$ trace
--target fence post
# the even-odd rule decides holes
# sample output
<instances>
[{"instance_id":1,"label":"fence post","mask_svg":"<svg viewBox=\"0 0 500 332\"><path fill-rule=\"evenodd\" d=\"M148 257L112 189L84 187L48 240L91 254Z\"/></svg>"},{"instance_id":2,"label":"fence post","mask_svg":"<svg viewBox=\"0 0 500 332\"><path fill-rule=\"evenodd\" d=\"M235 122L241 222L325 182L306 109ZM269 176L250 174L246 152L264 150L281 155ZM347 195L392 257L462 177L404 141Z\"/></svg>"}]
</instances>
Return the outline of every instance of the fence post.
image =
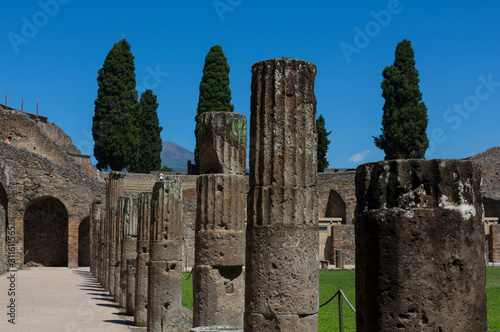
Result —
<instances>
[{"instance_id":1,"label":"fence post","mask_svg":"<svg viewBox=\"0 0 500 332\"><path fill-rule=\"evenodd\" d=\"M343 317L342 300L342 294L340 290L339 289L337 296L338 294L338 298L339 316L339 331L342 332L344 331L343 326Z\"/></svg>"}]
</instances>

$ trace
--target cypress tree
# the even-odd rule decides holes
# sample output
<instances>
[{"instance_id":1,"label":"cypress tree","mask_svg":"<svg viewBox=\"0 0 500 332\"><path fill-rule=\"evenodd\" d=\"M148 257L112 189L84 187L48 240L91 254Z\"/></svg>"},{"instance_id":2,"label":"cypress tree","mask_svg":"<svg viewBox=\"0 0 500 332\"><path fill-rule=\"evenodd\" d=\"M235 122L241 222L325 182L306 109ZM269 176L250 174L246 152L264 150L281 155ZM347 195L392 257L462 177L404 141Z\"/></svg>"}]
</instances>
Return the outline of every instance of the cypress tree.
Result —
<instances>
[{"instance_id":1,"label":"cypress tree","mask_svg":"<svg viewBox=\"0 0 500 332\"><path fill-rule=\"evenodd\" d=\"M382 133L379 137L373 137L376 146L386 153L385 159L399 159L424 158L426 149L430 146L426 131L428 123L427 108L422 99L422 94L419 88L419 74L415 67L414 52L410 42L406 39L397 44L394 64L383 69L382 95L385 100L383 108Z\"/></svg>"},{"instance_id":2,"label":"cypress tree","mask_svg":"<svg viewBox=\"0 0 500 332\"><path fill-rule=\"evenodd\" d=\"M325 120L321 114L317 120L316 118L317 141L318 141L317 146L317 171L322 172L330 165L326 157L328 152L329 145L331 142L327 137L332 133L326 131L325 124Z\"/></svg>"},{"instance_id":3,"label":"cypress tree","mask_svg":"<svg viewBox=\"0 0 500 332\"><path fill-rule=\"evenodd\" d=\"M108 54L102 67L98 72L98 95L95 103L92 131L94 142L94 155L98 162L96 168L103 170L109 168L119 171L135 163L137 147L137 131L134 125L135 114L138 106L135 75L134 57L130 51L130 44L124 39L114 44Z\"/></svg>"},{"instance_id":4,"label":"cypress tree","mask_svg":"<svg viewBox=\"0 0 500 332\"><path fill-rule=\"evenodd\" d=\"M195 131L196 143L194 154L195 163L199 166L199 147L200 143L198 139L198 134L200 127L200 115L205 112L212 111L228 111L233 112L234 106L230 103L231 99L231 91L229 87L229 76L230 68L220 45L216 45L211 48L206 56L203 72L203 76L199 88L200 92L197 113L195 117L196 125Z\"/></svg>"},{"instance_id":5,"label":"cypress tree","mask_svg":"<svg viewBox=\"0 0 500 332\"><path fill-rule=\"evenodd\" d=\"M160 134L163 128L159 124L157 112L158 105L157 100L157 96L153 94L152 90L148 89L141 94L139 106L135 123L138 128L139 140L138 147L138 157L135 164L131 166L133 172L144 173L148 173L154 170L160 170L161 164L162 138Z\"/></svg>"}]
</instances>

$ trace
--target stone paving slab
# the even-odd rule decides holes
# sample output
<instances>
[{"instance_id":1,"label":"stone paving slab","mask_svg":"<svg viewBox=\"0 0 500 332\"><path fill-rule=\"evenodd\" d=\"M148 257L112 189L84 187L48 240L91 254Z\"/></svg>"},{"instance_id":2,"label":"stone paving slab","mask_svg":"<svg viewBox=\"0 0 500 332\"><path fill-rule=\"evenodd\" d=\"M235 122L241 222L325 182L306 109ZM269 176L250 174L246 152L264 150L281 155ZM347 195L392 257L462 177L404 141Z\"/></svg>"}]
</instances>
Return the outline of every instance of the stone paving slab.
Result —
<instances>
[{"instance_id":1,"label":"stone paving slab","mask_svg":"<svg viewBox=\"0 0 500 332\"><path fill-rule=\"evenodd\" d=\"M14 272L9 272L0 276L0 331L70 332L101 331L111 332L130 331L133 323L133 317L125 316L123 312L89 272L89 268L77 268L79 269L37 267L26 270L21 270ZM7 308L13 299L15 306L14 317L9 316L11 308ZM7 320L14 318L15 326ZM11 284L11 280L15 281L15 287Z\"/></svg>"}]
</instances>

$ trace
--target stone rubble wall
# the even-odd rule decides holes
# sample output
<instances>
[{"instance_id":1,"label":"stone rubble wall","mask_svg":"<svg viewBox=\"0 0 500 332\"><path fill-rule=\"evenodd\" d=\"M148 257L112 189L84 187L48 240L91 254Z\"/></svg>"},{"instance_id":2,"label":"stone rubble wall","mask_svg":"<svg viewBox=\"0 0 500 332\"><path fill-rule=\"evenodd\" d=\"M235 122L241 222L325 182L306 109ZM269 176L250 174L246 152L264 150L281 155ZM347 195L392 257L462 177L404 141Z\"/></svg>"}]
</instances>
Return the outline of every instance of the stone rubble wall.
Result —
<instances>
[{"instance_id":1,"label":"stone rubble wall","mask_svg":"<svg viewBox=\"0 0 500 332\"><path fill-rule=\"evenodd\" d=\"M3 142L8 136L12 136L12 145L23 148L30 152L35 153L48 158L55 162L71 168L77 168L83 170L90 176L95 176L95 170L92 164L89 156L83 156L80 151L73 143L70 137L65 134L59 127L52 123L34 120L26 113L12 109L6 109L0 106L0 138Z\"/></svg>"},{"instance_id":2,"label":"stone rubble wall","mask_svg":"<svg viewBox=\"0 0 500 332\"><path fill-rule=\"evenodd\" d=\"M104 187L80 168L69 167L55 162L38 154L30 152L26 149L0 142L0 185L6 190L8 205L8 220L16 226L16 263L19 269L22 265L24 250L24 235L23 228L25 211L34 199L47 196L56 198L63 203L68 213L68 263L69 267L76 267L78 263L78 231L80 222L89 215L89 206L95 198L104 197ZM5 271L6 267L5 256L0 262L0 272Z\"/></svg>"}]
</instances>

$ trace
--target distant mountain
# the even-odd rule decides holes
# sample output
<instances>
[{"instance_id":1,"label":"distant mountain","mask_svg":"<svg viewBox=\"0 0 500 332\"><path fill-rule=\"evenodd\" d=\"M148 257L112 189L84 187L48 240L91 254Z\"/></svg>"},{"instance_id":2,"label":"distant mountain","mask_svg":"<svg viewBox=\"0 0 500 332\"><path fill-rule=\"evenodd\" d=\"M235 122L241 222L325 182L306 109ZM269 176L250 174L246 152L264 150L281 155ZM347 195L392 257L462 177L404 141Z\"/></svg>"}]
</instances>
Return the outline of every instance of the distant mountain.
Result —
<instances>
[{"instance_id":1,"label":"distant mountain","mask_svg":"<svg viewBox=\"0 0 500 332\"><path fill-rule=\"evenodd\" d=\"M194 154L190 151L179 145L173 142L167 141L162 141L162 150L161 154L162 166L167 166L173 169L174 171L185 172L187 171L187 161L190 160L194 163Z\"/></svg>"}]
</instances>

